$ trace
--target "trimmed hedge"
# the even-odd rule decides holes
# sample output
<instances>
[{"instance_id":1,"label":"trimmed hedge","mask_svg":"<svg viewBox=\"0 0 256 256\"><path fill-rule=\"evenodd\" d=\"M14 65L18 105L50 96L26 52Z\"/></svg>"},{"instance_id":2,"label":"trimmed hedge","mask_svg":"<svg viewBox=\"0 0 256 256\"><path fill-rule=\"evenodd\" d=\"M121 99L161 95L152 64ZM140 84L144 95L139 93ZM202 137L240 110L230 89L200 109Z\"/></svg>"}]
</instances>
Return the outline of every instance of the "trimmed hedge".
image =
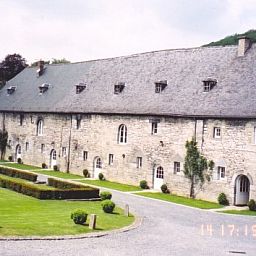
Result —
<instances>
[{"instance_id":1,"label":"trimmed hedge","mask_svg":"<svg viewBox=\"0 0 256 256\"><path fill-rule=\"evenodd\" d=\"M29 172L15 169L3 167L0 167L0 174L6 175L12 177L23 179L34 182L37 180L37 174L36 174Z\"/></svg>"},{"instance_id":2,"label":"trimmed hedge","mask_svg":"<svg viewBox=\"0 0 256 256\"><path fill-rule=\"evenodd\" d=\"M84 188L89 186L87 186L81 185L66 181L53 178L48 178L48 186L50 186L61 189L67 189L80 188Z\"/></svg>"},{"instance_id":3,"label":"trimmed hedge","mask_svg":"<svg viewBox=\"0 0 256 256\"><path fill-rule=\"evenodd\" d=\"M94 188L86 186L82 188L64 189L57 189L41 185L37 185L32 183L27 182L21 179L9 177L8 176L0 175L0 187L1 187L13 190L20 193L40 199L84 199L99 198L99 189Z\"/></svg>"}]
</instances>

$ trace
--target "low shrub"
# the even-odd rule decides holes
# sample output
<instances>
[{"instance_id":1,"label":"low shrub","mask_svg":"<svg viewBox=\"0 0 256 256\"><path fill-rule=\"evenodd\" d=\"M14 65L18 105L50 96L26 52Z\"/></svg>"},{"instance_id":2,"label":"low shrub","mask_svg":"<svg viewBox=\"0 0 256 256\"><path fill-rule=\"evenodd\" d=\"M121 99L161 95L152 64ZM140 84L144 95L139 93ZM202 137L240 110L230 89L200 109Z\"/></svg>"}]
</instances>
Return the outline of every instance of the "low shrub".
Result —
<instances>
[{"instance_id":1,"label":"low shrub","mask_svg":"<svg viewBox=\"0 0 256 256\"><path fill-rule=\"evenodd\" d=\"M59 169L58 165L54 165L53 168L54 171L59 171Z\"/></svg>"},{"instance_id":2,"label":"low shrub","mask_svg":"<svg viewBox=\"0 0 256 256\"><path fill-rule=\"evenodd\" d=\"M112 194L110 192L104 191L100 193L100 197L102 201L107 200L111 200L112 196Z\"/></svg>"},{"instance_id":3,"label":"low shrub","mask_svg":"<svg viewBox=\"0 0 256 256\"><path fill-rule=\"evenodd\" d=\"M88 186L86 186L77 184L63 180L52 178L48 178L48 186L50 186L61 189L66 189L79 188L83 188Z\"/></svg>"},{"instance_id":4,"label":"low shrub","mask_svg":"<svg viewBox=\"0 0 256 256\"><path fill-rule=\"evenodd\" d=\"M169 190L166 184L163 184L161 187L161 191L164 193L169 193Z\"/></svg>"},{"instance_id":5,"label":"low shrub","mask_svg":"<svg viewBox=\"0 0 256 256\"><path fill-rule=\"evenodd\" d=\"M11 163L13 161L13 157L11 156L9 156L8 159Z\"/></svg>"},{"instance_id":6,"label":"low shrub","mask_svg":"<svg viewBox=\"0 0 256 256\"><path fill-rule=\"evenodd\" d=\"M0 167L0 174L6 175L12 177L19 178L27 180L34 182L37 180L37 174L36 174L29 172L15 169L3 167Z\"/></svg>"},{"instance_id":7,"label":"low shrub","mask_svg":"<svg viewBox=\"0 0 256 256\"><path fill-rule=\"evenodd\" d=\"M80 224L80 225L85 223L87 219L88 214L84 211L79 209L77 210L76 210L72 213L71 214L71 220L72 218L75 224Z\"/></svg>"},{"instance_id":8,"label":"low shrub","mask_svg":"<svg viewBox=\"0 0 256 256\"><path fill-rule=\"evenodd\" d=\"M218 197L218 200L219 204L226 206L229 205L229 202L227 198L225 193L220 193Z\"/></svg>"},{"instance_id":9,"label":"low shrub","mask_svg":"<svg viewBox=\"0 0 256 256\"><path fill-rule=\"evenodd\" d=\"M105 213L112 213L115 207L115 203L113 201L109 200L104 200L103 202L102 200L101 206L102 204L102 208Z\"/></svg>"},{"instance_id":10,"label":"low shrub","mask_svg":"<svg viewBox=\"0 0 256 256\"><path fill-rule=\"evenodd\" d=\"M90 178L90 174L88 170L86 169L84 169L83 172L84 177L86 178Z\"/></svg>"},{"instance_id":11,"label":"low shrub","mask_svg":"<svg viewBox=\"0 0 256 256\"><path fill-rule=\"evenodd\" d=\"M148 189L148 185L146 180L142 180L141 182L140 180L140 187L143 189Z\"/></svg>"},{"instance_id":12,"label":"low shrub","mask_svg":"<svg viewBox=\"0 0 256 256\"><path fill-rule=\"evenodd\" d=\"M256 204L255 200L251 199L250 199L248 203L249 210L252 211L256 211Z\"/></svg>"},{"instance_id":13,"label":"low shrub","mask_svg":"<svg viewBox=\"0 0 256 256\"><path fill-rule=\"evenodd\" d=\"M103 174L101 173L100 172L98 176L99 180L105 180L105 178Z\"/></svg>"},{"instance_id":14,"label":"low shrub","mask_svg":"<svg viewBox=\"0 0 256 256\"><path fill-rule=\"evenodd\" d=\"M23 164L22 159L20 158L18 158L17 161L18 164Z\"/></svg>"},{"instance_id":15,"label":"low shrub","mask_svg":"<svg viewBox=\"0 0 256 256\"><path fill-rule=\"evenodd\" d=\"M46 163L42 163L42 169L47 169L47 167Z\"/></svg>"}]
</instances>

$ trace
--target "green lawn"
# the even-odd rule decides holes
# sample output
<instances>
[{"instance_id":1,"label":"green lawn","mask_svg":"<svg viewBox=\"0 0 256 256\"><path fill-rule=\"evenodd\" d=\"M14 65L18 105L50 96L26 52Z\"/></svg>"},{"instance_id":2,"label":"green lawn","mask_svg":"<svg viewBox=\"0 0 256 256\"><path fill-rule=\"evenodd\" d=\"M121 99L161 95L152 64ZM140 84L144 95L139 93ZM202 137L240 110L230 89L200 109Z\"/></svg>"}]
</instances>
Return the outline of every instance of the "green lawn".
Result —
<instances>
[{"instance_id":1,"label":"green lawn","mask_svg":"<svg viewBox=\"0 0 256 256\"><path fill-rule=\"evenodd\" d=\"M140 193L136 193L136 195L162 200L184 205L202 209L213 209L222 208L223 206L217 203L201 200L193 199L185 197L175 195L159 193L146 192L142 192Z\"/></svg>"},{"instance_id":2,"label":"green lawn","mask_svg":"<svg viewBox=\"0 0 256 256\"><path fill-rule=\"evenodd\" d=\"M33 170L40 169L42 168L30 165L22 164L14 163L6 162L2 165L4 166L11 167L23 170Z\"/></svg>"},{"instance_id":3,"label":"green lawn","mask_svg":"<svg viewBox=\"0 0 256 256\"><path fill-rule=\"evenodd\" d=\"M52 171L40 170L36 170L33 172L40 174L48 175L50 176L66 179L81 179L85 177L77 175L74 174L66 173L59 171Z\"/></svg>"},{"instance_id":4,"label":"green lawn","mask_svg":"<svg viewBox=\"0 0 256 256\"><path fill-rule=\"evenodd\" d=\"M243 215L256 216L256 211L244 210L227 210L223 211L219 211L221 212L231 214Z\"/></svg>"},{"instance_id":5,"label":"green lawn","mask_svg":"<svg viewBox=\"0 0 256 256\"><path fill-rule=\"evenodd\" d=\"M70 217L71 212L76 209L83 209L90 214L95 213L97 217L96 231L109 230L123 227L129 225L134 221L134 217L125 217L122 210L118 207L113 214L107 214L102 211L101 206L101 202L72 201L52 200L40 200L17 193L6 189L0 188L0 236L26 236L35 235L39 236L54 235L80 234L90 232L92 231L88 227L88 219L86 225L78 225L74 224Z\"/></svg>"},{"instance_id":6,"label":"green lawn","mask_svg":"<svg viewBox=\"0 0 256 256\"><path fill-rule=\"evenodd\" d=\"M99 180L81 180L83 181L78 181L87 184L94 185L96 186L108 188L125 192L134 191L141 191L142 189L140 187L131 185L123 184L115 182L107 181L108 180L103 181Z\"/></svg>"},{"instance_id":7,"label":"green lawn","mask_svg":"<svg viewBox=\"0 0 256 256\"><path fill-rule=\"evenodd\" d=\"M8 161L5 160L0 160L0 163L4 163Z\"/></svg>"}]
</instances>

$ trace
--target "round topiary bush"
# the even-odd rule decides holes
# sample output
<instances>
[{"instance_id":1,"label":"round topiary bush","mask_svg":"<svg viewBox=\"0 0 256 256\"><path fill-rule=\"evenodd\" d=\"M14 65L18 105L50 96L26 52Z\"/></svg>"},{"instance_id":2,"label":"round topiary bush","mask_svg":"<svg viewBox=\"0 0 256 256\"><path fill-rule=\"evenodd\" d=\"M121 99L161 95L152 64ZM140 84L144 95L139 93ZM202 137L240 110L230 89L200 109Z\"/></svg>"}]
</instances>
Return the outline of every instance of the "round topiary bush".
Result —
<instances>
[{"instance_id":1,"label":"round topiary bush","mask_svg":"<svg viewBox=\"0 0 256 256\"><path fill-rule=\"evenodd\" d=\"M256 204L255 200L251 199L250 199L248 203L249 210L252 211L256 211Z\"/></svg>"},{"instance_id":2,"label":"round topiary bush","mask_svg":"<svg viewBox=\"0 0 256 256\"><path fill-rule=\"evenodd\" d=\"M79 209L77 210L76 210L72 213L71 214L71 219L73 219L74 223L77 224L84 224L86 222L88 214L84 211Z\"/></svg>"},{"instance_id":3,"label":"round topiary bush","mask_svg":"<svg viewBox=\"0 0 256 256\"><path fill-rule=\"evenodd\" d=\"M141 182L140 180L140 187L143 189L148 189L147 181L146 180L142 180Z\"/></svg>"},{"instance_id":4,"label":"round topiary bush","mask_svg":"<svg viewBox=\"0 0 256 256\"><path fill-rule=\"evenodd\" d=\"M46 163L42 163L42 169L46 169L47 167Z\"/></svg>"},{"instance_id":5,"label":"round topiary bush","mask_svg":"<svg viewBox=\"0 0 256 256\"><path fill-rule=\"evenodd\" d=\"M59 171L59 169L58 165L54 165L53 168L54 171Z\"/></svg>"},{"instance_id":6,"label":"round topiary bush","mask_svg":"<svg viewBox=\"0 0 256 256\"><path fill-rule=\"evenodd\" d=\"M161 187L161 191L164 193L169 193L169 190L166 184L163 184Z\"/></svg>"},{"instance_id":7,"label":"round topiary bush","mask_svg":"<svg viewBox=\"0 0 256 256\"><path fill-rule=\"evenodd\" d=\"M18 158L17 160L18 164L22 164L23 163L21 158Z\"/></svg>"},{"instance_id":8,"label":"round topiary bush","mask_svg":"<svg viewBox=\"0 0 256 256\"><path fill-rule=\"evenodd\" d=\"M228 204L229 206L229 202L227 198L225 193L220 193L218 197L218 200L219 204L227 206Z\"/></svg>"},{"instance_id":9,"label":"round topiary bush","mask_svg":"<svg viewBox=\"0 0 256 256\"><path fill-rule=\"evenodd\" d=\"M103 174L101 173L100 172L98 176L99 180L105 180L105 178Z\"/></svg>"},{"instance_id":10,"label":"round topiary bush","mask_svg":"<svg viewBox=\"0 0 256 256\"><path fill-rule=\"evenodd\" d=\"M84 169L83 172L83 174L85 178L89 178L90 176L90 174L88 170L86 169Z\"/></svg>"},{"instance_id":11,"label":"round topiary bush","mask_svg":"<svg viewBox=\"0 0 256 256\"><path fill-rule=\"evenodd\" d=\"M113 201L109 200L104 200L103 202L102 200L101 206L102 204L102 208L105 213L112 213L115 207L115 203Z\"/></svg>"},{"instance_id":12,"label":"round topiary bush","mask_svg":"<svg viewBox=\"0 0 256 256\"><path fill-rule=\"evenodd\" d=\"M11 156L9 156L8 159L11 163L13 161L13 157Z\"/></svg>"},{"instance_id":13,"label":"round topiary bush","mask_svg":"<svg viewBox=\"0 0 256 256\"><path fill-rule=\"evenodd\" d=\"M110 192L104 191L100 193L100 197L102 201L105 200L111 200L112 196L112 194Z\"/></svg>"}]
</instances>

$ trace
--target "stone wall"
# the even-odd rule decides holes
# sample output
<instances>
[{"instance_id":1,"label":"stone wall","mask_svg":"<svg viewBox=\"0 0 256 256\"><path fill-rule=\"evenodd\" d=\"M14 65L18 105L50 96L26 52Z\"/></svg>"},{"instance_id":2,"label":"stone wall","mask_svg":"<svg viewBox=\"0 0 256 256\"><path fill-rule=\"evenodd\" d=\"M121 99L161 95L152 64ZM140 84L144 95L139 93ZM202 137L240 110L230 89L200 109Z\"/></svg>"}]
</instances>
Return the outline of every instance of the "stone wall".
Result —
<instances>
[{"instance_id":1,"label":"stone wall","mask_svg":"<svg viewBox=\"0 0 256 256\"><path fill-rule=\"evenodd\" d=\"M82 169L88 169L92 177L94 176L94 162L97 157L102 158L102 173L110 180L138 185L140 180L146 179L152 188L154 180L153 175L157 166L162 166L164 170L164 181L173 193L189 195L189 183L182 173L174 174L174 161L181 162L181 171L183 167L185 152L185 142L196 135L199 148L208 159L215 161L215 168L210 182L206 182L202 188L197 190L197 197L215 201L220 192L226 193L232 203L234 196L234 185L235 177L240 174L250 175L252 181L256 181L256 146L254 142L254 128L256 121L216 120L212 119L202 120L197 120L186 118L157 117L159 121L157 134L151 134L152 121L157 118L150 116L93 115L31 114L24 114L22 126L20 122L20 114L8 113L5 117L5 127L9 133L9 138L11 142L11 148L7 150L6 158L10 155L15 156L16 145L20 144L22 148L22 160L26 163L40 166L44 163L50 165L50 153L54 148L57 153L57 163L62 171L67 171L69 162L70 172L82 175ZM127 128L127 144L118 144L118 129L121 124L125 124ZM217 166L225 166L227 177L221 181L216 179ZM42 118L44 122L43 136L37 136L37 121ZM214 127L221 127L221 137L215 139L213 135ZM137 168L136 157L142 157L142 168ZM251 197L256 198L255 184L251 184ZM113 164L109 165L109 154L114 154ZM87 160L83 158L84 150L88 152ZM0 128L3 122L3 114L0 114ZM66 157L62 153L62 147L66 147ZM45 151L41 152L41 144L45 144ZM81 118L80 126L77 130L77 121ZM27 150L26 143L30 143Z\"/></svg>"}]
</instances>

